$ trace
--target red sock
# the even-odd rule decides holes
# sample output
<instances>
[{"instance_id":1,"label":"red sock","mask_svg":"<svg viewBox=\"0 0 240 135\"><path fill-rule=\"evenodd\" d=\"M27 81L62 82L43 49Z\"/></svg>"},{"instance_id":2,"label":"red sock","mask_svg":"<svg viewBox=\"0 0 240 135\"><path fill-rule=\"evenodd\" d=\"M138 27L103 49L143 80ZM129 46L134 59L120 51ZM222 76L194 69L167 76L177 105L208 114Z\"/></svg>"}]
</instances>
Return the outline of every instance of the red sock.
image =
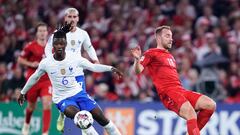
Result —
<instances>
[{"instance_id":1,"label":"red sock","mask_svg":"<svg viewBox=\"0 0 240 135\"><path fill-rule=\"evenodd\" d=\"M200 133L199 129L197 125L197 120L195 119L189 119L191 120L187 120L187 130L189 135L200 135Z\"/></svg>"},{"instance_id":2,"label":"red sock","mask_svg":"<svg viewBox=\"0 0 240 135\"><path fill-rule=\"evenodd\" d=\"M33 112L34 111L27 108L26 109L26 116L25 121L28 125L30 123L31 117Z\"/></svg>"},{"instance_id":3,"label":"red sock","mask_svg":"<svg viewBox=\"0 0 240 135\"><path fill-rule=\"evenodd\" d=\"M206 109L202 110L198 113L197 118L197 123L200 130L204 127L209 120L212 115L214 111L213 110L209 110Z\"/></svg>"},{"instance_id":4,"label":"red sock","mask_svg":"<svg viewBox=\"0 0 240 135\"><path fill-rule=\"evenodd\" d=\"M47 109L48 110L43 110L43 133L47 132L49 129L50 124L51 120L51 110Z\"/></svg>"}]
</instances>

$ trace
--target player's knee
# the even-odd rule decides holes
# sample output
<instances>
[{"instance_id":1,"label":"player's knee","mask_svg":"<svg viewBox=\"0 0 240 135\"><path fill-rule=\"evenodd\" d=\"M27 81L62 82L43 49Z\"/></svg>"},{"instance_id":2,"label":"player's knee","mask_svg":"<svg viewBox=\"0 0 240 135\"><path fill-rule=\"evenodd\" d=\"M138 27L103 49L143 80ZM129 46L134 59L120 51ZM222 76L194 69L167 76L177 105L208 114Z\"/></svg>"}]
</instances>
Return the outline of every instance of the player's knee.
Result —
<instances>
[{"instance_id":1,"label":"player's knee","mask_svg":"<svg viewBox=\"0 0 240 135\"><path fill-rule=\"evenodd\" d=\"M206 103L205 107L207 107L203 109L206 109L215 111L216 107L216 102L211 99L209 99Z\"/></svg>"},{"instance_id":2,"label":"player's knee","mask_svg":"<svg viewBox=\"0 0 240 135\"><path fill-rule=\"evenodd\" d=\"M27 108L31 111L33 111L36 107L36 103L28 103Z\"/></svg>"},{"instance_id":3,"label":"player's knee","mask_svg":"<svg viewBox=\"0 0 240 135\"><path fill-rule=\"evenodd\" d=\"M44 104L43 106L43 110L51 110L51 105L49 104Z\"/></svg>"},{"instance_id":4,"label":"player's knee","mask_svg":"<svg viewBox=\"0 0 240 135\"><path fill-rule=\"evenodd\" d=\"M185 102L181 107L180 110L179 115L184 118L188 120L188 119L192 119L197 117L195 110L193 108L189 102Z\"/></svg>"}]
</instances>

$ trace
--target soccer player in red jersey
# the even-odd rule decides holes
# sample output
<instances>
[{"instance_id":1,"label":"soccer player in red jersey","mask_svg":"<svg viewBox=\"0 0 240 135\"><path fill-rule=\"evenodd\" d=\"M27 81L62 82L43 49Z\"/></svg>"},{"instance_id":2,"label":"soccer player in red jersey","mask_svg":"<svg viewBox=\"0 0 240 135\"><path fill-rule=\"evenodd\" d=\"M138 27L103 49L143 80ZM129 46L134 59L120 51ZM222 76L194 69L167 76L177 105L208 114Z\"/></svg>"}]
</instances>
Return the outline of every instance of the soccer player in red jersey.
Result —
<instances>
[{"instance_id":1,"label":"soccer player in red jersey","mask_svg":"<svg viewBox=\"0 0 240 135\"><path fill-rule=\"evenodd\" d=\"M51 84L47 74L43 75L39 80L29 91L26 96L28 103L26 110L26 115L24 124L22 130L22 134L24 135L28 135L29 133L30 123L31 117L33 112L36 107L36 105L38 97L40 97L43 105L43 124L42 135L48 135L49 125L50 127L51 111ZM45 45L47 41L48 32L46 24L41 22L42 23L37 24L36 29L35 27L36 36L36 40L33 41L27 44L23 49L19 58L18 57L18 62L22 65L27 67L26 74L26 79L27 79L34 73L37 68L39 63L44 56L44 51Z\"/></svg>"},{"instance_id":2,"label":"soccer player in red jersey","mask_svg":"<svg viewBox=\"0 0 240 135\"><path fill-rule=\"evenodd\" d=\"M140 73L146 68L148 69L149 73L154 84L157 90L157 92L164 106L169 110L173 111L183 118L187 121L187 131L189 135L200 135L200 131L206 124L215 110L217 104L213 100L206 96L199 93L193 92L189 90L184 89L180 82L177 71L176 66L176 62L174 58L168 50L172 47L172 34L171 30L169 26L160 26L155 31L155 36L157 44L156 48L151 49L147 50L141 57L141 50L139 46L131 49L131 53L135 59L134 62L134 68L136 73Z\"/></svg>"}]
</instances>

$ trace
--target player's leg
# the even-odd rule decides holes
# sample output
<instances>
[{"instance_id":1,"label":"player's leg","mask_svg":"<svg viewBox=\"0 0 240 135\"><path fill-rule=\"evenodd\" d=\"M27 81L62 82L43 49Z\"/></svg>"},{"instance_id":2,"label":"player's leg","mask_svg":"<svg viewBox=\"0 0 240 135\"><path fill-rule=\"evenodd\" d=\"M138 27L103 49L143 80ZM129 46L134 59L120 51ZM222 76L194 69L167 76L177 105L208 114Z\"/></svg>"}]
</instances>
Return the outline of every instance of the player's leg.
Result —
<instances>
[{"instance_id":1,"label":"player's leg","mask_svg":"<svg viewBox=\"0 0 240 135\"><path fill-rule=\"evenodd\" d=\"M42 120L43 120L42 127L42 131L43 135L48 135L49 127L50 129L51 117L51 109L52 101L52 97L51 92L52 94L52 89L50 81L45 81L40 83L39 82L40 91L40 95L42 102L43 107L43 111Z\"/></svg>"},{"instance_id":2,"label":"player's leg","mask_svg":"<svg viewBox=\"0 0 240 135\"><path fill-rule=\"evenodd\" d=\"M63 132L64 132L64 126L65 116L63 112L62 114L59 110L59 115L57 121L57 125L56 126L58 131Z\"/></svg>"},{"instance_id":3,"label":"player's leg","mask_svg":"<svg viewBox=\"0 0 240 135\"><path fill-rule=\"evenodd\" d=\"M94 119L102 126L103 126L108 134L109 135L121 135L120 131L118 129L113 122L107 119L100 108L98 106L96 107L92 110L90 111L93 116Z\"/></svg>"},{"instance_id":4,"label":"player's leg","mask_svg":"<svg viewBox=\"0 0 240 135\"><path fill-rule=\"evenodd\" d=\"M215 101L214 101L208 97L204 95L202 95L197 101L195 107L196 110L199 110L197 117L198 126L200 130L204 127L209 120L212 115L214 112L216 108L216 104Z\"/></svg>"},{"instance_id":5,"label":"player's leg","mask_svg":"<svg viewBox=\"0 0 240 135\"><path fill-rule=\"evenodd\" d=\"M190 90L186 90L183 92L185 97L186 97L193 107L194 107L195 111L199 111L197 115L197 120L198 126L200 130L204 127L212 115L215 110L216 106L216 104L213 100L206 96L196 92L188 91Z\"/></svg>"},{"instance_id":6,"label":"player's leg","mask_svg":"<svg viewBox=\"0 0 240 135\"><path fill-rule=\"evenodd\" d=\"M95 101L85 92L87 91L82 91L76 95L77 99L76 98L77 104L76 106L80 106L78 107L82 110L86 110L90 112L95 120L101 125L105 128L109 135L120 135L120 133L119 131L114 124L105 117ZM65 113L64 114L67 116Z\"/></svg>"},{"instance_id":7,"label":"player's leg","mask_svg":"<svg viewBox=\"0 0 240 135\"><path fill-rule=\"evenodd\" d=\"M185 119L187 120L187 124L188 134L191 135L200 135L200 131L197 124L197 115L194 109L188 100L187 102L186 100L185 104L184 102L180 108L179 112L179 116L180 116Z\"/></svg>"},{"instance_id":8,"label":"player's leg","mask_svg":"<svg viewBox=\"0 0 240 135\"><path fill-rule=\"evenodd\" d=\"M86 110L90 112L91 112L92 115L94 119L95 120L102 126L103 126L109 135L120 135L120 133L116 126L112 123L114 122L109 121L104 115L102 111L94 99L87 94L86 91L82 91L79 93L79 97L77 101L79 106L80 106L81 111L82 110Z\"/></svg>"},{"instance_id":9,"label":"player's leg","mask_svg":"<svg viewBox=\"0 0 240 135\"><path fill-rule=\"evenodd\" d=\"M75 106L68 106L64 111L64 116L65 114L67 118L68 117L74 120L74 122L77 126L77 118L75 118L79 115L77 114L81 111ZM85 129L80 129L82 130L82 134L85 135L99 135L93 126L91 125L89 128Z\"/></svg>"},{"instance_id":10,"label":"player's leg","mask_svg":"<svg viewBox=\"0 0 240 135\"><path fill-rule=\"evenodd\" d=\"M26 95L27 101L27 106L25 112L26 110L25 114L26 112L25 116L25 120L22 128L22 134L24 135L28 135L29 133L30 127L30 123L33 112L35 110L36 106L36 102L38 97L37 87L35 84L28 92Z\"/></svg>"},{"instance_id":11,"label":"player's leg","mask_svg":"<svg viewBox=\"0 0 240 135\"><path fill-rule=\"evenodd\" d=\"M182 93L181 89L175 89L162 94L161 96L160 94L160 99L161 99L165 107L175 112L181 117L187 120L187 130L189 135L200 135L200 133L199 129L197 125L197 115L193 107L190 103L184 96Z\"/></svg>"},{"instance_id":12,"label":"player's leg","mask_svg":"<svg viewBox=\"0 0 240 135\"><path fill-rule=\"evenodd\" d=\"M57 108L62 112L60 113L64 113L65 116L70 118L74 120L74 119L77 115L77 114L80 110L79 106L75 101L75 99L77 99L78 94L70 98L66 99L65 99L61 101L57 104L56 103ZM81 129L81 130L84 135L98 135L98 134L93 126L88 127L90 128L85 129Z\"/></svg>"},{"instance_id":13,"label":"player's leg","mask_svg":"<svg viewBox=\"0 0 240 135\"><path fill-rule=\"evenodd\" d=\"M26 109L25 119L22 129L22 134L24 135L28 135L30 131L29 132L30 128L30 123L33 111L35 110L36 106L36 102L28 102Z\"/></svg>"},{"instance_id":14,"label":"player's leg","mask_svg":"<svg viewBox=\"0 0 240 135\"><path fill-rule=\"evenodd\" d=\"M45 135L47 135L50 127L51 119L51 107L52 103L51 96L43 96L42 99L43 109L43 113L42 120L43 118L42 133Z\"/></svg>"}]
</instances>

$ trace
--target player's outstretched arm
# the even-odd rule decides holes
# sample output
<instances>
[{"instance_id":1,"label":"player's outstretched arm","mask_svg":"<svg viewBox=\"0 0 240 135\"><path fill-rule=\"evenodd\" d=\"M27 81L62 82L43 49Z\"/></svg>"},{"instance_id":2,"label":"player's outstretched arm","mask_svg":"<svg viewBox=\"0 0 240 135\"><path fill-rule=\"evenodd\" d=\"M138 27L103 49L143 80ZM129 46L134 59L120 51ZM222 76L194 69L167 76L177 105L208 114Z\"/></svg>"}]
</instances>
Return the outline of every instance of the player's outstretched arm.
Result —
<instances>
[{"instance_id":1,"label":"player's outstretched arm","mask_svg":"<svg viewBox=\"0 0 240 135\"><path fill-rule=\"evenodd\" d=\"M135 73L139 74L140 73L144 70L144 67L140 64L141 50L140 46L136 46L138 47L132 48L130 49L131 53L134 58L134 65L133 66L135 70Z\"/></svg>"},{"instance_id":2,"label":"player's outstretched arm","mask_svg":"<svg viewBox=\"0 0 240 135\"><path fill-rule=\"evenodd\" d=\"M30 77L21 91L21 93L18 98L18 103L21 107L22 106L25 100L25 95L30 88L35 84L36 84L36 83L39 79L45 72L41 70L38 68Z\"/></svg>"},{"instance_id":3,"label":"player's outstretched arm","mask_svg":"<svg viewBox=\"0 0 240 135\"><path fill-rule=\"evenodd\" d=\"M32 62L25 59L26 58L19 57L17 60L18 63L24 66L32 67L33 68L37 68L39 64L40 63L36 61Z\"/></svg>"},{"instance_id":4,"label":"player's outstretched arm","mask_svg":"<svg viewBox=\"0 0 240 135\"><path fill-rule=\"evenodd\" d=\"M79 66L83 67L85 69L95 72L102 72L111 71L116 74L117 74L120 79L123 75L123 73L116 68L108 65L98 64L94 64L88 61L87 59L83 58L80 60L80 62Z\"/></svg>"}]
</instances>

